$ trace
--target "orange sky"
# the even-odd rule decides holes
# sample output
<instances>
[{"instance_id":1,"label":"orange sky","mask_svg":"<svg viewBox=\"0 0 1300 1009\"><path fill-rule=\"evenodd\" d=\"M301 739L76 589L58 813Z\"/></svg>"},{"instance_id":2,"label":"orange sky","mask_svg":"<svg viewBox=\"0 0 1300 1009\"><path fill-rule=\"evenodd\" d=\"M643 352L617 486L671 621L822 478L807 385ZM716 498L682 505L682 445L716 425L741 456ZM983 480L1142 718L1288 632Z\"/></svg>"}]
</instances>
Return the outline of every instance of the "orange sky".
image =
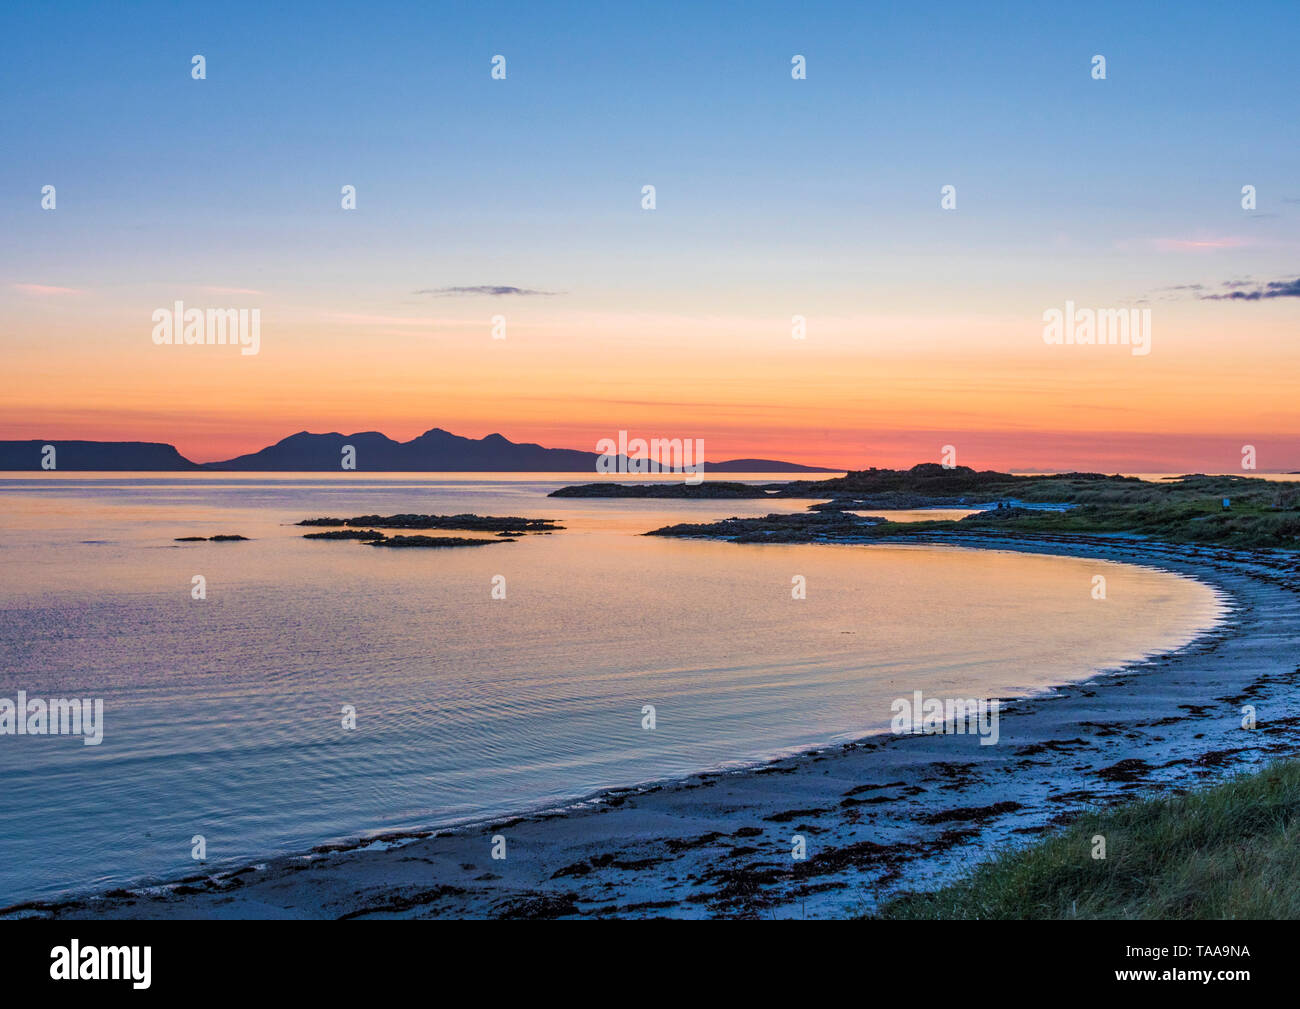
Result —
<instances>
[{"instance_id":1,"label":"orange sky","mask_svg":"<svg viewBox=\"0 0 1300 1009\"><path fill-rule=\"evenodd\" d=\"M2 437L169 441L191 460L212 461L254 450L298 430L379 431L403 440L434 426L475 438L497 431L513 440L592 450L597 439L628 429L631 435L704 438L708 460L758 456L832 466L911 465L955 444L961 464L999 468L1234 469L1243 444L1257 445L1260 469L1300 469L1300 349L1284 306L1209 303L1155 305L1151 354L1140 358L1123 347L1063 347L1044 344L1040 316L809 315L806 339L792 339L788 317L573 312L542 301L485 309L507 314L506 339L492 340L488 320L456 304L376 316L268 303L263 309L261 352L247 357L228 347L155 347L137 319L88 295L45 294L24 299L25 318L0 381Z\"/></svg>"}]
</instances>

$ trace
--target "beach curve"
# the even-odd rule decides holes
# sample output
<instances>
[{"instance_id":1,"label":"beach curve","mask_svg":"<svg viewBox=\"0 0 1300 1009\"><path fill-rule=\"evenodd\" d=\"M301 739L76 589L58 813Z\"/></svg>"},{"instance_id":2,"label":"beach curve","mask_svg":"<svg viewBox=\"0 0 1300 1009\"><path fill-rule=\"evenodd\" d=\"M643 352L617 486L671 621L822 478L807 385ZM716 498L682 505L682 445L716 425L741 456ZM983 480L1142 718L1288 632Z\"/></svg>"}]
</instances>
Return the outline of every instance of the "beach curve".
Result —
<instances>
[{"instance_id":1,"label":"beach curve","mask_svg":"<svg viewBox=\"0 0 1300 1009\"><path fill-rule=\"evenodd\" d=\"M1300 677L1300 563L1285 554L1163 544L1120 535L1023 536L1001 533L931 533L894 540L1082 557L1143 565L1197 578L1224 594L1233 617L1174 651L1004 706L999 746L980 747L977 737L956 735L879 737L811 751L749 769L699 774L671 783L611 791L566 808L432 832L409 832L268 859L264 863L165 885L113 890L106 894L15 905L0 916L58 918L655 917L838 917L865 912L899 891L938 887L996 850L1064 824L1090 805L1107 805L1152 788L1183 790L1294 751L1300 728L1300 704L1286 696ZM508 858L490 858L493 836L506 838ZM1241 708L1254 705L1258 727L1243 730ZM794 835L806 842L807 859L791 860Z\"/></svg>"}]
</instances>

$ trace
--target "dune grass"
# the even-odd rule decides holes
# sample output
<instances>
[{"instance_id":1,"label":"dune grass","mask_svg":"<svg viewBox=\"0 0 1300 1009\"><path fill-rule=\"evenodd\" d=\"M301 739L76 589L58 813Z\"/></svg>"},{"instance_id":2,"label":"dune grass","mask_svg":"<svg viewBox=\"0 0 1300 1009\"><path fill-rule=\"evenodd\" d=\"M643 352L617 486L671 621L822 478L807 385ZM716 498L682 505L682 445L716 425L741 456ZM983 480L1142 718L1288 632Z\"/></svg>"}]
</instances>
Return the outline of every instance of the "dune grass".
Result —
<instances>
[{"instance_id":1,"label":"dune grass","mask_svg":"<svg viewBox=\"0 0 1300 1009\"><path fill-rule=\"evenodd\" d=\"M930 894L904 894L880 907L872 917L882 919L1160 919L1187 920L1300 918L1300 760L1288 760L1209 788L1179 796L1150 798L1086 814L1066 829L1027 848L1007 851L952 885ZM1105 837L1105 859L1093 858L1095 836Z\"/></svg>"}]
</instances>

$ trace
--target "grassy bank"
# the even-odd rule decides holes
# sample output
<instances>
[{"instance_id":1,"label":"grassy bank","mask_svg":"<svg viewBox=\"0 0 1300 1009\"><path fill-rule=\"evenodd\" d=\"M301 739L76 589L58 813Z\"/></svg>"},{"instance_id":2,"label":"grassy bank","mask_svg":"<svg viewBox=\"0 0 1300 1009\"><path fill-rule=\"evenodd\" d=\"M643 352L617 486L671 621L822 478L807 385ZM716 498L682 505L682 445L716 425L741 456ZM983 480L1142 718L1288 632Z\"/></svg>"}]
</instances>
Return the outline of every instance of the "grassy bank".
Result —
<instances>
[{"instance_id":1,"label":"grassy bank","mask_svg":"<svg viewBox=\"0 0 1300 1009\"><path fill-rule=\"evenodd\" d=\"M1139 535L1160 541L1242 549L1300 550L1300 481L1267 481L1250 477L1192 475L1156 482L1129 477L1082 474L1030 477L921 464L907 471L869 470L828 481L791 483L771 492L776 497L826 497L803 515L786 513L712 523L675 525L652 531L655 536L721 536L741 542L798 542L925 535L934 533L994 531L1023 535L1116 534ZM930 507L979 507L1001 502L1013 506L983 511L960 520L905 523L879 522L873 525L856 516L873 511ZM698 496L699 489L668 485L654 488L655 496ZM579 496L603 496L604 485L588 485ZM1040 510L1020 507L1017 502L1060 506L1064 510ZM637 496L645 489L629 485L619 489L620 496Z\"/></svg>"},{"instance_id":2,"label":"grassy bank","mask_svg":"<svg viewBox=\"0 0 1300 1009\"><path fill-rule=\"evenodd\" d=\"M1300 760L1289 760L1217 786L1176 797L1150 799L1083 816L1070 827L1027 848L1006 853L975 868L967 878L932 894L906 894L881 907L873 917L885 919L1038 919L1042 918L1215 919L1300 919ZM1092 858L1095 836L1106 838L1105 859Z\"/></svg>"},{"instance_id":3,"label":"grassy bank","mask_svg":"<svg viewBox=\"0 0 1300 1009\"><path fill-rule=\"evenodd\" d=\"M1141 535L1168 542L1196 543L1237 548L1270 548L1295 549L1300 546L1300 485L1233 477L1192 476L1162 483L1112 484L1104 482L1061 490L1060 501L1075 505L1067 511L1020 513L1001 518L995 510L967 518L962 526L986 526L993 524L1025 533L1121 533ZM1051 500L1052 482L1046 481L1030 491L1036 500ZM1231 500L1230 508L1223 508L1224 498Z\"/></svg>"}]
</instances>

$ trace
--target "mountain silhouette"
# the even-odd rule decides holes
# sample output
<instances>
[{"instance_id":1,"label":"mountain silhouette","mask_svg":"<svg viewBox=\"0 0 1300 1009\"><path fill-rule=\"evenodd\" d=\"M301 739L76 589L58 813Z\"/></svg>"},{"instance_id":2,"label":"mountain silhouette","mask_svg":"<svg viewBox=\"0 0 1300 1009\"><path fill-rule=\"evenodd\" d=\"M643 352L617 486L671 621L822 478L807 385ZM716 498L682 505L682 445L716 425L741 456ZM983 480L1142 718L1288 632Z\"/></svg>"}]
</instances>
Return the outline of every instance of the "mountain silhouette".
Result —
<instances>
[{"instance_id":1,"label":"mountain silhouette","mask_svg":"<svg viewBox=\"0 0 1300 1009\"><path fill-rule=\"evenodd\" d=\"M51 457L45 446L54 446L53 468L57 470L80 471L193 471L203 468L183 457L171 444L148 442L110 442L79 440L28 440L24 441L0 441L0 471L43 470L43 460Z\"/></svg>"},{"instance_id":2,"label":"mountain silhouette","mask_svg":"<svg viewBox=\"0 0 1300 1009\"><path fill-rule=\"evenodd\" d=\"M254 472L340 472L345 446L353 446L357 472L596 472L597 452L547 448L534 443L513 443L497 432L480 439L465 438L436 427L406 442L398 442L375 430L351 434L298 432L260 450L222 461L202 464L192 463L169 444L142 442L46 441L0 441L0 471L41 470L44 446L55 445L57 470L104 471L185 471L200 470ZM713 463L705 459L704 472L842 472L837 470L765 459L741 459Z\"/></svg>"}]
</instances>

